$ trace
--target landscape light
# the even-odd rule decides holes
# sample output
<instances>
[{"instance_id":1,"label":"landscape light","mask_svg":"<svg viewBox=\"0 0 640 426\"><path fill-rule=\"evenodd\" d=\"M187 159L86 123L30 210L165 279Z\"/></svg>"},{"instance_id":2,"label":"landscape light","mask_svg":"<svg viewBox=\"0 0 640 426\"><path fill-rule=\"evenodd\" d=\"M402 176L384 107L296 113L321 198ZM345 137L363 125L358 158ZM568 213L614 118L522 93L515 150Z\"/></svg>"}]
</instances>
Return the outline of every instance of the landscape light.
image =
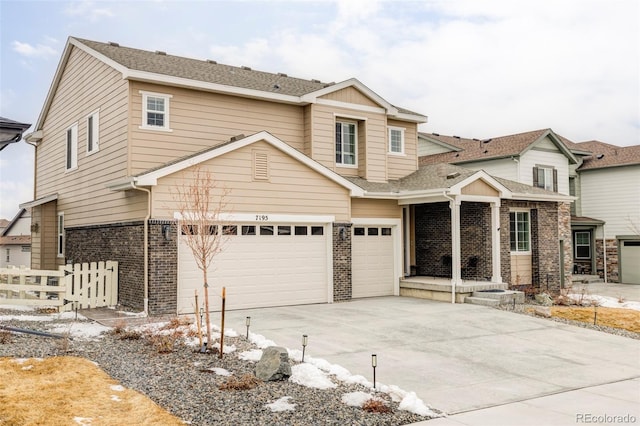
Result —
<instances>
[{"instance_id":1,"label":"landscape light","mask_svg":"<svg viewBox=\"0 0 640 426\"><path fill-rule=\"evenodd\" d=\"M251 318L252 317L248 316L246 318L246 339L248 340L249 333L249 329L251 320Z\"/></svg>"},{"instance_id":2,"label":"landscape light","mask_svg":"<svg viewBox=\"0 0 640 426\"><path fill-rule=\"evenodd\" d=\"M373 384L374 390L376 387L376 374L377 360L377 356L376 354L372 354L371 364L373 368Z\"/></svg>"},{"instance_id":3,"label":"landscape light","mask_svg":"<svg viewBox=\"0 0 640 426\"><path fill-rule=\"evenodd\" d=\"M303 348L302 355L302 362L304 362L305 351L308 341L308 337L305 333L302 337L302 344Z\"/></svg>"}]
</instances>

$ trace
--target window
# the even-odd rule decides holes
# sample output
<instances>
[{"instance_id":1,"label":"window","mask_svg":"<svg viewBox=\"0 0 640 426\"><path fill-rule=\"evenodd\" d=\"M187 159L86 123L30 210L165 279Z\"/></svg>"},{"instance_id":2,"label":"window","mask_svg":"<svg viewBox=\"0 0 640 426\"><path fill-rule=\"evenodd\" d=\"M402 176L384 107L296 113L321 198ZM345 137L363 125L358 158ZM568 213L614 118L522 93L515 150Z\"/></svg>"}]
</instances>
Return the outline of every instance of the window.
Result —
<instances>
[{"instance_id":1,"label":"window","mask_svg":"<svg viewBox=\"0 0 640 426\"><path fill-rule=\"evenodd\" d=\"M170 95L139 91L142 95L142 123L141 128L146 129L171 131L169 124L169 101L172 96Z\"/></svg>"},{"instance_id":2,"label":"window","mask_svg":"<svg viewBox=\"0 0 640 426\"><path fill-rule=\"evenodd\" d=\"M237 226L235 225L224 225L222 228L222 234L225 235L237 235Z\"/></svg>"},{"instance_id":3,"label":"window","mask_svg":"<svg viewBox=\"0 0 640 426\"><path fill-rule=\"evenodd\" d=\"M6 250L6 262L10 262L10 250L8 247Z\"/></svg>"},{"instance_id":4,"label":"window","mask_svg":"<svg viewBox=\"0 0 640 426\"><path fill-rule=\"evenodd\" d=\"M64 213L58 213L57 230L57 257L64 257L64 240L65 236L64 231Z\"/></svg>"},{"instance_id":5,"label":"window","mask_svg":"<svg viewBox=\"0 0 640 426\"><path fill-rule=\"evenodd\" d=\"M378 228L368 228L367 233L370 236L375 236L379 235L379 231Z\"/></svg>"},{"instance_id":6,"label":"window","mask_svg":"<svg viewBox=\"0 0 640 426\"><path fill-rule=\"evenodd\" d=\"M321 226L311 226L311 235L317 236L321 235L319 236L323 235L323 232L324 228Z\"/></svg>"},{"instance_id":7,"label":"window","mask_svg":"<svg viewBox=\"0 0 640 426\"><path fill-rule=\"evenodd\" d=\"M72 170L77 168L77 162L78 140L78 125L74 123L74 125L68 128L66 132L66 170Z\"/></svg>"},{"instance_id":8,"label":"window","mask_svg":"<svg viewBox=\"0 0 640 426\"><path fill-rule=\"evenodd\" d=\"M354 230L354 235L357 236L364 236L365 234L365 228L363 227L355 227Z\"/></svg>"},{"instance_id":9,"label":"window","mask_svg":"<svg viewBox=\"0 0 640 426\"><path fill-rule=\"evenodd\" d=\"M530 252L530 229L529 212L510 212L510 250L513 252Z\"/></svg>"},{"instance_id":10,"label":"window","mask_svg":"<svg viewBox=\"0 0 640 426\"><path fill-rule=\"evenodd\" d=\"M274 226L272 225L261 225L260 228L260 235L274 235Z\"/></svg>"},{"instance_id":11,"label":"window","mask_svg":"<svg viewBox=\"0 0 640 426\"><path fill-rule=\"evenodd\" d=\"M252 225L244 225L241 227L242 235L256 235L256 227Z\"/></svg>"},{"instance_id":12,"label":"window","mask_svg":"<svg viewBox=\"0 0 640 426\"><path fill-rule=\"evenodd\" d=\"M557 192L557 170L552 167L541 166L537 166L533 168L533 186L535 186L546 190L551 191Z\"/></svg>"},{"instance_id":13,"label":"window","mask_svg":"<svg viewBox=\"0 0 640 426\"><path fill-rule=\"evenodd\" d=\"M581 231L579 232L575 232L574 236L575 244L574 243L575 251L575 259L591 259L591 236L589 231Z\"/></svg>"},{"instance_id":14,"label":"window","mask_svg":"<svg viewBox=\"0 0 640 426\"><path fill-rule=\"evenodd\" d=\"M87 117L87 153L90 154L98 151L99 147L99 117L98 110Z\"/></svg>"},{"instance_id":15,"label":"window","mask_svg":"<svg viewBox=\"0 0 640 426\"><path fill-rule=\"evenodd\" d=\"M404 129L395 127L389 127L389 153L394 154L404 154Z\"/></svg>"},{"instance_id":16,"label":"window","mask_svg":"<svg viewBox=\"0 0 640 426\"><path fill-rule=\"evenodd\" d=\"M295 231L295 235L308 235L308 227L306 226L295 226L294 231Z\"/></svg>"},{"instance_id":17,"label":"window","mask_svg":"<svg viewBox=\"0 0 640 426\"><path fill-rule=\"evenodd\" d=\"M356 142L357 138L356 123L336 121L336 164L340 165L355 166L356 164Z\"/></svg>"},{"instance_id":18,"label":"window","mask_svg":"<svg viewBox=\"0 0 640 426\"><path fill-rule=\"evenodd\" d=\"M278 235L291 235L291 226L278 226Z\"/></svg>"}]
</instances>

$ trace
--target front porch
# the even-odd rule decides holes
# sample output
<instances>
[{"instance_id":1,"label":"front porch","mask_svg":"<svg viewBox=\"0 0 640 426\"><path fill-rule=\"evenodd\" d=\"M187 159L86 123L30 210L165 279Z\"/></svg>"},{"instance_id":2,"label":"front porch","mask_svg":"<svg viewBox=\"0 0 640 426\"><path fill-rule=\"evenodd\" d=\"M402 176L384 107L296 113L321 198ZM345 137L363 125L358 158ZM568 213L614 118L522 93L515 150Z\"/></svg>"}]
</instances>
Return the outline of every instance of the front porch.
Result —
<instances>
[{"instance_id":1,"label":"front porch","mask_svg":"<svg viewBox=\"0 0 640 426\"><path fill-rule=\"evenodd\" d=\"M450 302L452 301L452 279L450 278L423 276L411 276L400 279L400 296L407 296L432 300ZM463 280L455 285L455 303L464 303L466 297L472 296L474 292L492 290L507 290L509 285L506 283L502 283L482 281Z\"/></svg>"}]
</instances>

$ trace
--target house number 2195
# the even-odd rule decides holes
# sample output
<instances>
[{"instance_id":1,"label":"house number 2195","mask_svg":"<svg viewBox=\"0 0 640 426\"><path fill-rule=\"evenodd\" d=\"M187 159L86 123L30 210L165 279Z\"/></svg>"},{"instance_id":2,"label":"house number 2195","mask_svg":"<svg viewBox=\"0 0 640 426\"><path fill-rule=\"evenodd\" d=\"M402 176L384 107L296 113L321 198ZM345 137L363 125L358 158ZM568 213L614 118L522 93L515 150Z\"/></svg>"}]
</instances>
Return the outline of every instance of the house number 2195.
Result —
<instances>
[{"instance_id":1,"label":"house number 2195","mask_svg":"<svg viewBox=\"0 0 640 426\"><path fill-rule=\"evenodd\" d=\"M270 216L262 214L260 215L256 215L255 218L256 221L268 221Z\"/></svg>"}]
</instances>

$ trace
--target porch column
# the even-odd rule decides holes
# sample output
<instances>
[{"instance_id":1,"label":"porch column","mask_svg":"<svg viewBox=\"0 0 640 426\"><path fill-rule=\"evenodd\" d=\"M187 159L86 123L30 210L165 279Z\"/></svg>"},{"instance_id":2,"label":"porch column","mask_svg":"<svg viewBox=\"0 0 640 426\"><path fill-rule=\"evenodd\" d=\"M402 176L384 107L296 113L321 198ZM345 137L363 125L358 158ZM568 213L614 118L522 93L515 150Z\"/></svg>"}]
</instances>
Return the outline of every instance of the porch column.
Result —
<instances>
[{"instance_id":1,"label":"porch column","mask_svg":"<svg viewBox=\"0 0 640 426\"><path fill-rule=\"evenodd\" d=\"M404 255L404 276L410 276L411 267L411 248L410 243L411 239L410 232L411 219L410 210L410 206L403 206L403 226L404 247L403 251Z\"/></svg>"},{"instance_id":2,"label":"porch column","mask_svg":"<svg viewBox=\"0 0 640 426\"><path fill-rule=\"evenodd\" d=\"M494 283L502 283L501 270L501 263L500 232L500 200L496 202L492 202L491 205L492 243L492 277L491 281Z\"/></svg>"},{"instance_id":3,"label":"porch column","mask_svg":"<svg viewBox=\"0 0 640 426\"><path fill-rule=\"evenodd\" d=\"M457 198L450 200L451 218L452 252L452 277L451 284L452 290L451 299L452 297L451 303L456 303L456 298L455 293L457 284L461 284L461 248L460 225L460 211L461 201Z\"/></svg>"}]
</instances>

